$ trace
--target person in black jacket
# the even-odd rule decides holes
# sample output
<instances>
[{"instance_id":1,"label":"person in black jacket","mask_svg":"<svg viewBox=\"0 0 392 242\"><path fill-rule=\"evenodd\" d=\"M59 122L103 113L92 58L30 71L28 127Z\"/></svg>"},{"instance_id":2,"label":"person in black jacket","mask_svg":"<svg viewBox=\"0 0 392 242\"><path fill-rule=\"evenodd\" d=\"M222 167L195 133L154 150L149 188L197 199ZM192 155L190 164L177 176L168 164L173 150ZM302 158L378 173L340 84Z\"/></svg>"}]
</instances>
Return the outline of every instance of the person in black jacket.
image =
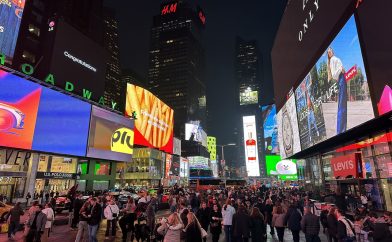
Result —
<instances>
[{"instance_id":1,"label":"person in black jacket","mask_svg":"<svg viewBox=\"0 0 392 242\"><path fill-rule=\"evenodd\" d=\"M101 220L102 216L102 208L100 204L98 203L96 198L91 198L90 203L91 207L90 212L88 216L88 221L89 237L89 241L92 242L98 242L96 236L99 224Z\"/></svg>"},{"instance_id":2,"label":"person in black jacket","mask_svg":"<svg viewBox=\"0 0 392 242\"><path fill-rule=\"evenodd\" d=\"M250 216L251 222L251 234L252 242L261 242L266 240L266 226L264 217L260 211L257 207L255 207L252 209L251 218Z\"/></svg>"},{"instance_id":3,"label":"person in black jacket","mask_svg":"<svg viewBox=\"0 0 392 242\"><path fill-rule=\"evenodd\" d=\"M202 240L201 229L197 220L196 216L191 212L189 212L187 216L188 221L188 225L186 226L184 230L186 235L185 236L186 239L184 240L187 242L201 242Z\"/></svg>"},{"instance_id":4,"label":"person in black jacket","mask_svg":"<svg viewBox=\"0 0 392 242\"><path fill-rule=\"evenodd\" d=\"M240 205L237 212L233 216L233 222L232 220L233 228L233 235L236 239L236 241L241 242L239 241L248 242L249 237L250 233L250 227L251 225L250 216L247 214L246 209L243 205Z\"/></svg>"},{"instance_id":5,"label":"person in black jacket","mask_svg":"<svg viewBox=\"0 0 392 242\"><path fill-rule=\"evenodd\" d=\"M267 223L269 224L270 228L270 234L273 235L275 234L274 227L272 225L272 216L273 206L272 201L271 199L267 199L266 202L264 209L265 209L265 218Z\"/></svg>"},{"instance_id":6,"label":"person in black jacket","mask_svg":"<svg viewBox=\"0 0 392 242\"><path fill-rule=\"evenodd\" d=\"M301 229L301 223L302 215L299 209L298 208L297 204L294 204L290 205L289 209L286 215L286 219L288 226L292 233L293 239L294 242L299 242L300 238L299 234Z\"/></svg>"},{"instance_id":7,"label":"person in black jacket","mask_svg":"<svg viewBox=\"0 0 392 242\"><path fill-rule=\"evenodd\" d=\"M207 206L206 202L204 201L203 201L200 208L197 212L197 217L201 225L205 231L208 231L208 228L210 220L210 210ZM203 238L203 241L206 241L206 238Z\"/></svg>"},{"instance_id":8,"label":"person in black jacket","mask_svg":"<svg viewBox=\"0 0 392 242\"><path fill-rule=\"evenodd\" d=\"M337 209L335 212L338 221L337 224L337 238L339 242L344 242L353 241L355 240L355 236L354 225L349 219L345 218L344 213L344 211L340 209Z\"/></svg>"},{"instance_id":9,"label":"person in black jacket","mask_svg":"<svg viewBox=\"0 0 392 242\"><path fill-rule=\"evenodd\" d=\"M210 215L210 231L212 235L212 241L214 242L218 242L219 240L220 235L222 231L221 220L222 222L222 214L218 205L219 204L214 204L213 206L213 210Z\"/></svg>"},{"instance_id":10,"label":"person in black jacket","mask_svg":"<svg viewBox=\"0 0 392 242\"><path fill-rule=\"evenodd\" d=\"M335 207L331 207L327 216L327 224L328 238L328 242L337 242L337 221L335 213Z\"/></svg>"},{"instance_id":11,"label":"person in black jacket","mask_svg":"<svg viewBox=\"0 0 392 242\"><path fill-rule=\"evenodd\" d=\"M72 228L76 229L79 222L79 216L81 207L82 209L83 203L83 202L81 198L82 195L80 194L79 193L74 201L73 207L74 205L73 212L73 217L71 225L71 229Z\"/></svg>"}]
</instances>

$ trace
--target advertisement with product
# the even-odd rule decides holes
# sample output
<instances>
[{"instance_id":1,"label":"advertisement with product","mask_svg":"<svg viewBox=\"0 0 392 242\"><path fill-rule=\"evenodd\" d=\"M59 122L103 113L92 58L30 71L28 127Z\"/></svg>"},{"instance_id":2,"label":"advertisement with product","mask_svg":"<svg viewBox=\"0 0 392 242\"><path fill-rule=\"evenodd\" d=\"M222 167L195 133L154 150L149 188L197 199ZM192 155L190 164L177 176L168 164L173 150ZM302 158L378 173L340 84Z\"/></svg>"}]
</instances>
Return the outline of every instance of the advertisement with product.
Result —
<instances>
[{"instance_id":1,"label":"advertisement with product","mask_svg":"<svg viewBox=\"0 0 392 242\"><path fill-rule=\"evenodd\" d=\"M253 91L249 88L240 93L240 105L257 104L258 102L258 91Z\"/></svg>"},{"instance_id":2,"label":"advertisement with product","mask_svg":"<svg viewBox=\"0 0 392 242\"><path fill-rule=\"evenodd\" d=\"M181 157L180 160L180 177L184 178L189 177L189 163L188 159Z\"/></svg>"},{"instance_id":3,"label":"advertisement with product","mask_svg":"<svg viewBox=\"0 0 392 242\"><path fill-rule=\"evenodd\" d=\"M352 16L337 35L295 91L298 116L298 122L302 149L305 149L324 140L344 132L369 120L374 118L374 113L370 96L368 83L363 60L354 16Z\"/></svg>"},{"instance_id":4,"label":"advertisement with product","mask_svg":"<svg viewBox=\"0 0 392 242\"><path fill-rule=\"evenodd\" d=\"M131 162L133 153L134 135L133 129L134 127L134 122L133 120L97 107L93 106L91 116L88 149L87 156L95 158L129 162Z\"/></svg>"},{"instance_id":5,"label":"advertisement with product","mask_svg":"<svg viewBox=\"0 0 392 242\"><path fill-rule=\"evenodd\" d=\"M256 123L255 116L243 116L243 124L244 144L246 164L247 175L250 176L260 176L259 162L258 149L256 129Z\"/></svg>"},{"instance_id":6,"label":"advertisement with product","mask_svg":"<svg viewBox=\"0 0 392 242\"><path fill-rule=\"evenodd\" d=\"M25 0L2 0L0 3L0 53L4 54L8 60L12 60L14 53L19 33L20 26L22 18L25 5Z\"/></svg>"},{"instance_id":7,"label":"advertisement with product","mask_svg":"<svg viewBox=\"0 0 392 242\"><path fill-rule=\"evenodd\" d=\"M207 135L200 124L198 123L201 123L197 121L193 123L186 123L185 126L185 140L195 141L199 142L205 147L207 147Z\"/></svg>"},{"instance_id":8,"label":"advertisement with product","mask_svg":"<svg viewBox=\"0 0 392 242\"><path fill-rule=\"evenodd\" d=\"M98 44L64 21L60 19L56 24L56 30L47 35L55 35L54 38L52 50L48 51L50 57L46 58L51 61L49 63L48 61L49 71L54 77L56 85L68 91L73 92L83 97L97 101L103 96L105 87L105 77L108 54L103 47ZM69 36L72 36L71 41ZM43 73L46 75L49 73Z\"/></svg>"},{"instance_id":9,"label":"advertisement with product","mask_svg":"<svg viewBox=\"0 0 392 242\"><path fill-rule=\"evenodd\" d=\"M163 177L168 178L169 178L170 171L172 163L172 157L174 157L170 154L166 154L165 163L165 176Z\"/></svg>"},{"instance_id":10,"label":"advertisement with product","mask_svg":"<svg viewBox=\"0 0 392 242\"><path fill-rule=\"evenodd\" d=\"M362 177L362 169L361 154L359 153L352 153L352 154L334 157L331 160L331 166L334 178L346 178L350 176L356 178Z\"/></svg>"},{"instance_id":11,"label":"advertisement with product","mask_svg":"<svg viewBox=\"0 0 392 242\"><path fill-rule=\"evenodd\" d=\"M297 118L295 99L294 94L291 94L287 101L280 111L278 112L277 116L278 132L279 148L280 156L284 159L300 151L301 151L300 139L299 134Z\"/></svg>"},{"instance_id":12,"label":"advertisement with product","mask_svg":"<svg viewBox=\"0 0 392 242\"><path fill-rule=\"evenodd\" d=\"M298 180L297 169L297 164L296 160L289 160L281 159L281 157L277 155L266 155L266 162L267 176L277 176L282 180Z\"/></svg>"},{"instance_id":13,"label":"advertisement with product","mask_svg":"<svg viewBox=\"0 0 392 242\"><path fill-rule=\"evenodd\" d=\"M216 156L216 137L208 136L207 139L207 145L208 151L210 154L210 160L212 161L216 161L217 157Z\"/></svg>"},{"instance_id":14,"label":"advertisement with product","mask_svg":"<svg viewBox=\"0 0 392 242\"><path fill-rule=\"evenodd\" d=\"M126 116L132 117L136 116L135 121L135 144L159 149L167 153L173 153L173 141L174 111L149 91L133 84L127 84L126 104L125 113Z\"/></svg>"},{"instance_id":15,"label":"advertisement with product","mask_svg":"<svg viewBox=\"0 0 392 242\"><path fill-rule=\"evenodd\" d=\"M263 128L264 134L265 150L265 154L279 154L278 134L278 130L276 114L276 107L274 103L273 105L269 105L265 106L262 107L262 112Z\"/></svg>"},{"instance_id":16,"label":"advertisement with product","mask_svg":"<svg viewBox=\"0 0 392 242\"><path fill-rule=\"evenodd\" d=\"M80 100L55 91L7 72L0 70L0 146L48 152L71 155L82 156L86 155L87 140L91 109L91 105Z\"/></svg>"}]
</instances>

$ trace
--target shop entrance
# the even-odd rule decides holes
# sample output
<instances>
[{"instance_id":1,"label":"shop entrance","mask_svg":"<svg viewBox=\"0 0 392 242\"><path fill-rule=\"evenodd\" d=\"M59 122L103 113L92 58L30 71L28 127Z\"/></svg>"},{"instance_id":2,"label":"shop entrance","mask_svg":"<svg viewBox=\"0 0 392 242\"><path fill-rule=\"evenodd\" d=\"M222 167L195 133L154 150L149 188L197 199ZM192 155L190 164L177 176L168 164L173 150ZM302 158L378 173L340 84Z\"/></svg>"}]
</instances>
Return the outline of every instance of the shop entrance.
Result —
<instances>
[{"instance_id":1,"label":"shop entrance","mask_svg":"<svg viewBox=\"0 0 392 242\"><path fill-rule=\"evenodd\" d=\"M11 199L13 195L14 185L0 185L0 195L2 195L4 199L4 195L6 198L7 203L9 200L10 202L10 197ZM2 201L3 203L3 200Z\"/></svg>"},{"instance_id":2,"label":"shop entrance","mask_svg":"<svg viewBox=\"0 0 392 242\"><path fill-rule=\"evenodd\" d=\"M74 180L64 179L37 179L36 182L35 187L36 191L40 192L41 191L52 192L52 191L56 193L57 191L60 195L64 194L67 194L68 190L73 186L75 182Z\"/></svg>"}]
</instances>

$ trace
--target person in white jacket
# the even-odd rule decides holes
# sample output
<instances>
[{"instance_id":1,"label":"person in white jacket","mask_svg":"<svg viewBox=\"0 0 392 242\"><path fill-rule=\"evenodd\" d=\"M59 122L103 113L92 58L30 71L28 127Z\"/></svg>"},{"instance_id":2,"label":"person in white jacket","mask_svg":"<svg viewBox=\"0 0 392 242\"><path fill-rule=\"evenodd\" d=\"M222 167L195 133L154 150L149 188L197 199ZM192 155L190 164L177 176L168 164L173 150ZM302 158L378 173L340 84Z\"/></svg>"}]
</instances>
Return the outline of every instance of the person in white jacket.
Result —
<instances>
[{"instance_id":1,"label":"person in white jacket","mask_svg":"<svg viewBox=\"0 0 392 242\"><path fill-rule=\"evenodd\" d=\"M222 211L222 216L223 220L222 223L224 226L224 227L226 242L232 242L232 222L233 216L235 213L235 209L232 205L231 207L231 200L229 199L227 199L226 204L223 206Z\"/></svg>"},{"instance_id":2,"label":"person in white jacket","mask_svg":"<svg viewBox=\"0 0 392 242\"><path fill-rule=\"evenodd\" d=\"M107 226L105 234L106 238L109 239L109 233L111 227L111 236L115 237L116 233L117 222L120 210L116 203L114 199L113 199L109 201L108 204L104 210L104 215L107 220Z\"/></svg>"},{"instance_id":3,"label":"person in white jacket","mask_svg":"<svg viewBox=\"0 0 392 242\"><path fill-rule=\"evenodd\" d=\"M42 236L41 237L41 242L47 242L48 240L49 235L49 231L50 231L54 221L54 212L50 203L47 203L42 211L42 213L46 214L47 218L47 220L45 226L45 230Z\"/></svg>"}]
</instances>

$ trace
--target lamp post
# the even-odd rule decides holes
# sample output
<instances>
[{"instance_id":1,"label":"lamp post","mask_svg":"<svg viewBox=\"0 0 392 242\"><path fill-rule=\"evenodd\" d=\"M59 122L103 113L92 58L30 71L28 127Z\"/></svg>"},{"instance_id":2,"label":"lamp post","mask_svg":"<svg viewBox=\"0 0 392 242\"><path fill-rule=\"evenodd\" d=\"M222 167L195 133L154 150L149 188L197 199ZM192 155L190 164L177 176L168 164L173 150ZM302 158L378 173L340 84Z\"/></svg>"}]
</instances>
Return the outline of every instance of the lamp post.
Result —
<instances>
[{"instance_id":1,"label":"lamp post","mask_svg":"<svg viewBox=\"0 0 392 242\"><path fill-rule=\"evenodd\" d=\"M224 159L224 147L229 146L234 146L237 144L233 143L228 143L230 144L218 145L218 144L215 146L220 147L221 147L222 159L223 161ZM224 167L222 167L223 169L224 171ZM230 175L230 172L229 173Z\"/></svg>"}]
</instances>

